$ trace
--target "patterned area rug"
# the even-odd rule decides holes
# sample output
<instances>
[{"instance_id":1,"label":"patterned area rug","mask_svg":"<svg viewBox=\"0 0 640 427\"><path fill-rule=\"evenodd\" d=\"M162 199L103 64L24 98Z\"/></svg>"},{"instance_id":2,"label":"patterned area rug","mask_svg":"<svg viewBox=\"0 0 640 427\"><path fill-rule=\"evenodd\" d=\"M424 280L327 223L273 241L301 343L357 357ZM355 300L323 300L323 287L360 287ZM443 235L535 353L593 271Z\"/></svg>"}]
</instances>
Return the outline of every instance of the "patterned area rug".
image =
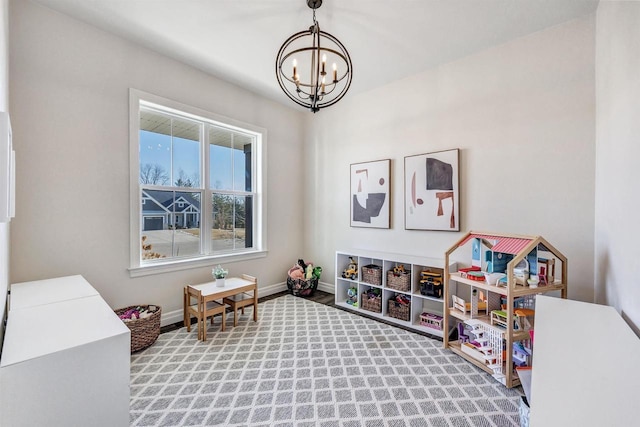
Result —
<instances>
[{"instance_id":1,"label":"patterned area rug","mask_svg":"<svg viewBox=\"0 0 640 427\"><path fill-rule=\"evenodd\" d=\"M324 305L288 295L261 303L258 322L253 322L251 309L246 310L237 327L232 327L232 316L228 317L227 331L220 333L218 317L214 326L208 327L207 342L198 341L195 326L189 334L185 328L162 334L154 345L132 356L130 421L132 426L198 426L205 425L268 426L327 426L369 427L386 426L487 427L518 426L518 391L506 389L487 374L447 350L443 350L439 341Z\"/></svg>"}]
</instances>

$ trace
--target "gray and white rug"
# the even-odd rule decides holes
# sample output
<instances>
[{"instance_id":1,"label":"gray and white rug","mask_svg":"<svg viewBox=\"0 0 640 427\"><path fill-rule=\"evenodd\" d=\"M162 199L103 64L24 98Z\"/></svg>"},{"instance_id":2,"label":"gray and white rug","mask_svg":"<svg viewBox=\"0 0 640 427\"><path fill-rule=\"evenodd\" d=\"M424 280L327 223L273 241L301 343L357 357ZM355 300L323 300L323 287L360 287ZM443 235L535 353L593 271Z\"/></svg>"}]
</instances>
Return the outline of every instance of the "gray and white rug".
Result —
<instances>
[{"instance_id":1,"label":"gray and white rug","mask_svg":"<svg viewBox=\"0 0 640 427\"><path fill-rule=\"evenodd\" d=\"M246 426L329 426L367 427L388 426L487 427L518 426L519 391L506 389L487 374L442 347L439 341L324 305L291 296L283 296L260 304L259 322L253 322L251 309L246 310L237 327L232 327L232 316L228 317L227 331L220 333L218 317L213 328L208 328L207 342L198 341L196 327L188 334L185 328L162 334L154 345L132 356L130 422L132 426L199 426L203 425Z\"/></svg>"}]
</instances>

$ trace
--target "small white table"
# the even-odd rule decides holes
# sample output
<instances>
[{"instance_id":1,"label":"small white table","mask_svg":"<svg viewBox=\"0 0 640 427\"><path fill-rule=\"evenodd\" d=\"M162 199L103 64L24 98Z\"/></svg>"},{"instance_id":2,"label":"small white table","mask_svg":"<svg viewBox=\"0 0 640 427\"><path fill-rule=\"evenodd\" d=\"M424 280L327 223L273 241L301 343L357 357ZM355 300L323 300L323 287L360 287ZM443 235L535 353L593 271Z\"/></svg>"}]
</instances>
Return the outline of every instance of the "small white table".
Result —
<instances>
[{"instance_id":1,"label":"small white table","mask_svg":"<svg viewBox=\"0 0 640 427\"><path fill-rule=\"evenodd\" d=\"M218 300L235 295L247 292L253 292L253 320L258 321L258 300L257 283L243 278L233 277L231 278L225 278L225 286L217 286L215 281L209 282L202 284L188 286L201 292L205 307L208 302ZM187 292L185 290L183 303L184 317L184 325L191 321L188 311L190 303Z\"/></svg>"}]
</instances>

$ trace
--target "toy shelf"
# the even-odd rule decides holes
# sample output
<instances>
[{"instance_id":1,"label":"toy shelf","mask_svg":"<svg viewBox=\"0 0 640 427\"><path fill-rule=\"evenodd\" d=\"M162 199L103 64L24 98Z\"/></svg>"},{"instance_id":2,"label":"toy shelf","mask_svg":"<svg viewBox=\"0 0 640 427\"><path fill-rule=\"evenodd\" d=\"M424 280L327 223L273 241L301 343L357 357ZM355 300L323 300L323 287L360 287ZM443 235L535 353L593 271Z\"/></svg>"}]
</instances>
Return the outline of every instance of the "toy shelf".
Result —
<instances>
[{"instance_id":1,"label":"toy shelf","mask_svg":"<svg viewBox=\"0 0 640 427\"><path fill-rule=\"evenodd\" d=\"M445 267L445 260L410 255L396 254L354 249L345 251L337 251L335 259L335 305L380 320L439 337L443 336L443 321L438 323L438 317L442 318L444 314L443 286ZM411 301L406 320L392 316L389 310L389 300L394 300L398 295L408 297ZM404 278L406 289L388 281L388 273L401 265L405 269ZM429 279L439 281L441 286L421 289L421 280L426 281L421 272L426 272L437 279ZM368 301L364 301L367 293L370 289L379 290L380 296L379 307ZM372 278L370 274L364 277L364 267L377 272L377 278ZM451 262L446 272L455 271L457 263ZM432 315L427 321L421 317L426 314ZM354 279L354 269L357 273ZM427 295L428 291L434 295ZM343 277L344 272L348 277Z\"/></svg>"},{"instance_id":2,"label":"toy shelf","mask_svg":"<svg viewBox=\"0 0 640 427\"><path fill-rule=\"evenodd\" d=\"M533 359L533 344L531 338L534 329L535 295L550 294L567 298L567 258L541 236L524 236L498 233L471 232L467 233L445 253L445 264L449 263L450 257L460 249L464 247L471 250L470 267L444 275L444 300L446 299L443 330L458 330L458 340L449 340L449 336L443 336L443 345L475 365L494 376L497 381L509 388L519 385L520 381L515 371L516 366L531 366Z\"/></svg>"}]
</instances>

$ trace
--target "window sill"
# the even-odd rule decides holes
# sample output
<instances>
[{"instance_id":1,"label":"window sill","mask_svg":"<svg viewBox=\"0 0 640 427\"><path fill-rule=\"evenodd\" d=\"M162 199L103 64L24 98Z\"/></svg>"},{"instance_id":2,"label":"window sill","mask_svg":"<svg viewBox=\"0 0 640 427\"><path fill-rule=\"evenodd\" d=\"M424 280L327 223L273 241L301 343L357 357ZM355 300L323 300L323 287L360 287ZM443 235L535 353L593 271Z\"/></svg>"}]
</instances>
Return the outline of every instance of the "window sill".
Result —
<instances>
[{"instance_id":1,"label":"window sill","mask_svg":"<svg viewBox=\"0 0 640 427\"><path fill-rule=\"evenodd\" d=\"M166 273L209 266L211 268L214 264L241 261L267 257L267 250L261 251L257 251L241 253L236 253L201 257L182 260L174 260L166 262L148 264L141 266L132 267L128 269L130 277L138 277L156 274Z\"/></svg>"}]
</instances>

